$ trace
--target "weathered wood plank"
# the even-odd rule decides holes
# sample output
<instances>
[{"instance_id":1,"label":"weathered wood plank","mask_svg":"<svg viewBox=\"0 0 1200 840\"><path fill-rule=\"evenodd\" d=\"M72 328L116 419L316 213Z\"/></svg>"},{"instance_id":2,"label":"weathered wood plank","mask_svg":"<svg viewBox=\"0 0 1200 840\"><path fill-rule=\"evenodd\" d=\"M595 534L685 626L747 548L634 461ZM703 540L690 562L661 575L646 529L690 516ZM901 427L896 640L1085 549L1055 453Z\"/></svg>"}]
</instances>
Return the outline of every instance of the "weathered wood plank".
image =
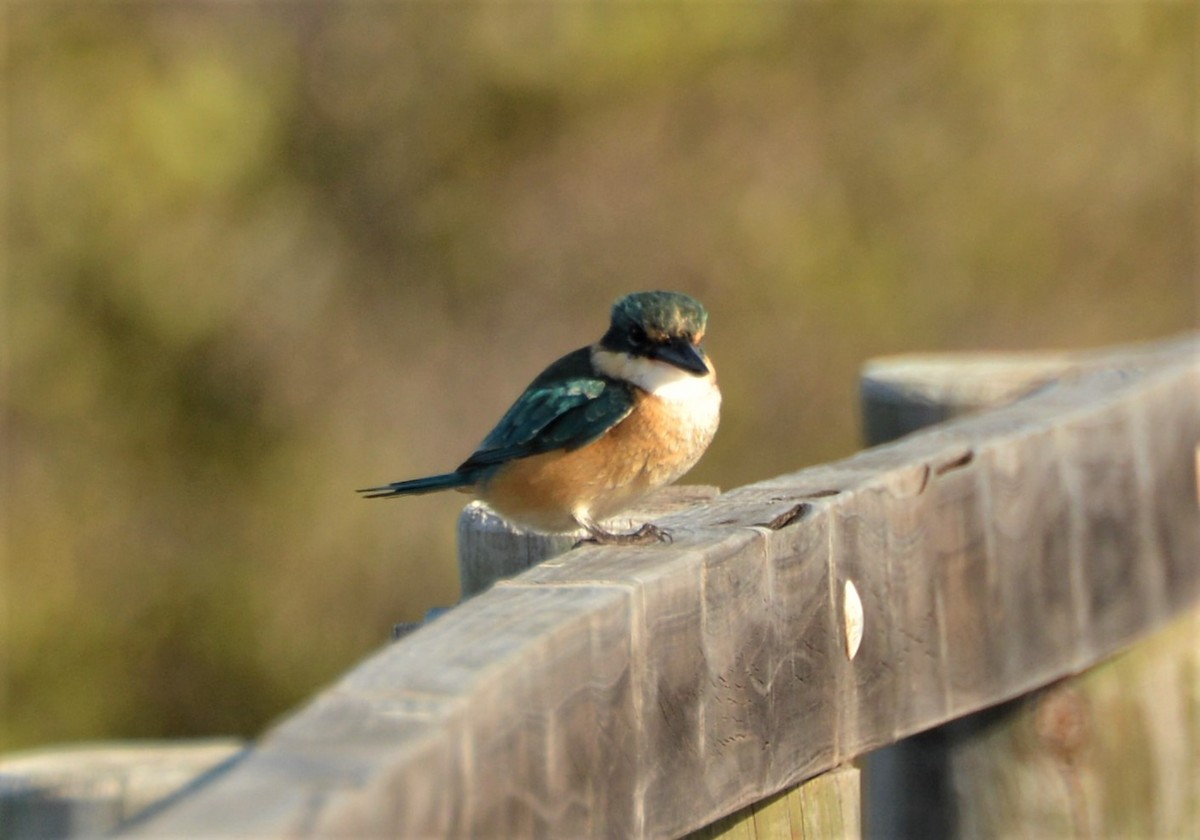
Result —
<instances>
[{"instance_id":1,"label":"weathered wood plank","mask_svg":"<svg viewBox=\"0 0 1200 840\"><path fill-rule=\"evenodd\" d=\"M1192 601L1138 592L1139 611L1114 602L1115 586L1143 575L1143 544L1156 545L1161 578L1188 593L1198 592L1195 446L1200 437L1200 360L1196 338L1145 351L1116 373L1085 371L998 412L959 421L837 463L745 487L659 521L676 536L672 544L638 548L581 547L492 588L371 658L263 739L246 761L131 829L130 836L473 835L678 836L897 736L1013 696L1031 685L1003 645L1031 615L1011 607L1024 585L998 564L1028 540L1037 546L1025 566L1034 574L1069 578L1061 596L1047 596L1063 638L1025 633L1020 642L1039 664L1037 680L1071 672ZM852 579L865 605L865 636L853 662L844 653L842 591ZM1095 446L1111 447L1112 464L1135 478L1108 478ZM1092 553L1100 553L1098 582L1087 580ZM1026 483L1044 496L1035 506L1021 489ZM1151 500L1173 512L1170 519L1147 509Z\"/></svg>"},{"instance_id":2,"label":"weathered wood plank","mask_svg":"<svg viewBox=\"0 0 1200 840\"><path fill-rule=\"evenodd\" d=\"M1200 387L1185 378L1178 380L1164 379L1152 385L1157 391L1131 406L1137 437L1138 456L1137 487L1143 549L1161 562L1165 611L1175 613L1200 600L1200 575L1196 574L1197 559L1200 555L1200 529L1179 526L1194 516L1200 501L1197 476L1200 470ZM1151 465L1182 456L1190 442L1194 452L1192 471L1183 466L1156 476ZM1188 411L1171 411L1170 405L1190 406Z\"/></svg>"},{"instance_id":3,"label":"weathered wood plank","mask_svg":"<svg viewBox=\"0 0 1200 840\"><path fill-rule=\"evenodd\" d=\"M205 773L235 758L243 744L233 739L208 739L196 741L91 743L13 753L0 757L0 838L7 840L77 836L100 836L156 801L176 792Z\"/></svg>"}]
</instances>

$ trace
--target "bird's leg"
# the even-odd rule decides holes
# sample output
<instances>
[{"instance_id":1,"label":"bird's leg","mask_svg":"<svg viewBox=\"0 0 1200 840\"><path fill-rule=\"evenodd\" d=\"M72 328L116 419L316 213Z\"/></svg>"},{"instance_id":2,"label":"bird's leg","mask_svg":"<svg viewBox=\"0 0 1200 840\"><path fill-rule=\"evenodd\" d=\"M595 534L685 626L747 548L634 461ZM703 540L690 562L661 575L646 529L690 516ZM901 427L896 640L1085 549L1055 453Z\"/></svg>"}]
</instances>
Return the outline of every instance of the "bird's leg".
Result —
<instances>
[{"instance_id":1,"label":"bird's leg","mask_svg":"<svg viewBox=\"0 0 1200 840\"><path fill-rule=\"evenodd\" d=\"M645 523L636 531L629 533L615 534L605 530L588 517L576 516L576 520L588 532L589 536L579 541L576 546L585 543L608 545L646 545L661 542L672 542L672 537L668 532L649 522Z\"/></svg>"}]
</instances>

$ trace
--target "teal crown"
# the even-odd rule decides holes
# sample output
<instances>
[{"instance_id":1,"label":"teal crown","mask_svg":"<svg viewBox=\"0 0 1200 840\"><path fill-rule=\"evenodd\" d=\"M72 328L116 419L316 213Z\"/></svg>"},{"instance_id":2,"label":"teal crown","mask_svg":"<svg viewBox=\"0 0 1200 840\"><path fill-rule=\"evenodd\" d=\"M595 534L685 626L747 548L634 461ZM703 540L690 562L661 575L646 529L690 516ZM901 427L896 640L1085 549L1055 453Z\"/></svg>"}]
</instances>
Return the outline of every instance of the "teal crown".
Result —
<instances>
[{"instance_id":1,"label":"teal crown","mask_svg":"<svg viewBox=\"0 0 1200 840\"><path fill-rule=\"evenodd\" d=\"M706 328L707 312L697 300L683 293L664 291L652 291L629 294L617 300L612 307L612 326L614 330L625 331L636 324L652 338L685 336L693 339L702 336Z\"/></svg>"}]
</instances>

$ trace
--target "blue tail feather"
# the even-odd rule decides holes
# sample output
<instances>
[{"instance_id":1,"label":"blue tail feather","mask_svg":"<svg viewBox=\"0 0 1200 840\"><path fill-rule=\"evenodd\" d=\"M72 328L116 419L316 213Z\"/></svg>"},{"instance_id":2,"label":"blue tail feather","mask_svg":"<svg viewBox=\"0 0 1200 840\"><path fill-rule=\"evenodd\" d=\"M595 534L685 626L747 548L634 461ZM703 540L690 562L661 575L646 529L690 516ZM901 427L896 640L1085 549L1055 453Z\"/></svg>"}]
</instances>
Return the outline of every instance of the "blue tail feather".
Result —
<instances>
[{"instance_id":1,"label":"blue tail feather","mask_svg":"<svg viewBox=\"0 0 1200 840\"><path fill-rule=\"evenodd\" d=\"M468 486L473 483L469 476L459 472L451 473L420 478L392 483L376 487L366 488L355 491L363 494L363 498L382 498L421 494Z\"/></svg>"}]
</instances>

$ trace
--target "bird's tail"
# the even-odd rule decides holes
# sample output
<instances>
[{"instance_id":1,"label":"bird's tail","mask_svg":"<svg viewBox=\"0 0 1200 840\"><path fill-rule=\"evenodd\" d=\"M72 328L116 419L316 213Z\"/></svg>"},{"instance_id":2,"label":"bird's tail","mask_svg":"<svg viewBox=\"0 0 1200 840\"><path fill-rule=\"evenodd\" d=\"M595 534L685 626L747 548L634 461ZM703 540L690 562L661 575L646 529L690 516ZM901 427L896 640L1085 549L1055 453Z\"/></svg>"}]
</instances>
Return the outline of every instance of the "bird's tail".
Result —
<instances>
[{"instance_id":1,"label":"bird's tail","mask_svg":"<svg viewBox=\"0 0 1200 840\"><path fill-rule=\"evenodd\" d=\"M473 483L470 476L456 472L391 483L381 486L361 489L355 492L362 493L364 498L382 498L421 494L468 486Z\"/></svg>"}]
</instances>

